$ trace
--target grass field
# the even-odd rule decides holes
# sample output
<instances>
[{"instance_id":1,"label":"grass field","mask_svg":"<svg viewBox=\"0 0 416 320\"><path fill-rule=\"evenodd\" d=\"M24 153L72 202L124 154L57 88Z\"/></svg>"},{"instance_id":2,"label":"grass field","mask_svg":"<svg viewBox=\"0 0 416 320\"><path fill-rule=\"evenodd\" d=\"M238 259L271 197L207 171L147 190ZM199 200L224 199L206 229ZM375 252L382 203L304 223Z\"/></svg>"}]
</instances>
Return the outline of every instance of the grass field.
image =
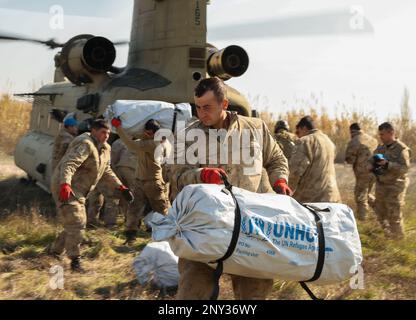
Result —
<instances>
[{"instance_id":1,"label":"grass field","mask_svg":"<svg viewBox=\"0 0 416 320\"><path fill-rule=\"evenodd\" d=\"M81 275L72 273L68 267L69 262L66 258L61 262L44 254L44 248L53 241L57 227L54 206L50 196L36 186L19 181L24 174L13 165L13 158L2 154L0 164L0 250L0 299L161 299L157 290L139 285L132 268L133 259L150 240L150 234L142 231L136 243L130 247L123 245L125 239L122 234L122 220L117 230L111 231L101 228L87 232L88 241L83 245L82 251L85 258L85 267L89 272ZM407 198L407 203L404 211L407 236L405 240L397 242L386 240L372 214L368 222L359 224L364 256L364 289L350 289L349 281L336 285L319 287L315 285L310 285L318 296L328 299L414 299L416 291L416 191L412 182ZM270 299L309 299L297 283L276 281ZM337 164L338 181L344 197L344 202L352 206L352 194L353 182L351 168ZM61 265L64 269L64 288L53 290L49 284L53 276L49 270L56 265ZM220 299L233 299L230 279L226 276L222 277ZM413 183L416 172L413 167L411 175ZM164 296L163 299L172 299L172 296Z\"/></svg>"},{"instance_id":2,"label":"grass field","mask_svg":"<svg viewBox=\"0 0 416 320\"><path fill-rule=\"evenodd\" d=\"M44 254L45 247L53 241L57 228L54 204L50 196L38 187L19 180L26 175L14 165L12 154L17 141L28 129L31 106L25 102L17 101L4 94L0 99L0 187L0 299L159 299L159 292L149 287L140 287L132 269L133 259L150 240L150 235L143 230L134 246L130 247L123 245L125 239L122 234L122 220L115 232L102 228L87 232L88 241L83 245L82 251L85 258L85 268L89 271L82 275L72 273L68 268L69 260L58 261ZM323 287L311 286L318 296L329 299L413 299L416 295L416 193L415 186L416 168L411 169L411 182L404 211L407 238L398 242L386 240L373 215L364 223L359 223L359 227L364 255L364 289L351 289L348 281L338 285ZM320 128L332 138L337 145L339 152L338 159L343 159L342 151L348 140L348 126L353 121L360 121L367 132L375 134L377 120L366 114L344 113L331 120L324 111L320 113L316 112L318 103L312 104L307 113L314 115ZM414 149L416 145L416 123L409 118L410 110L405 94L403 102L401 118L392 119L399 129L400 137ZM354 208L353 197L353 189L354 181L351 168L343 165L337 165L337 176L344 202ZM309 299L297 283L276 281L270 299ZM64 269L64 288L53 290L49 284L54 275L49 272L55 265L61 265ZM221 281L220 299L233 299L230 279L225 275ZM289 112L277 118L288 119L292 127L305 112L299 107L296 112ZM273 121L278 117L265 111L261 116L273 129Z\"/></svg>"}]
</instances>

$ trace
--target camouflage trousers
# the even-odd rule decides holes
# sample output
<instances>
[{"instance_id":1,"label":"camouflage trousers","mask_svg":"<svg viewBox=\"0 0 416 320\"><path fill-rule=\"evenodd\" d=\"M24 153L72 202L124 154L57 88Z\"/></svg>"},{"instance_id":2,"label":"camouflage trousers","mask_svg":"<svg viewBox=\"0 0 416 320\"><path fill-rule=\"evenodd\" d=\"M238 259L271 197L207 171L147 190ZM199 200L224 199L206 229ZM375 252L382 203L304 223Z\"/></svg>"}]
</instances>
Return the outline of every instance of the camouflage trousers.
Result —
<instances>
[{"instance_id":1,"label":"camouflage trousers","mask_svg":"<svg viewBox=\"0 0 416 320\"><path fill-rule=\"evenodd\" d=\"M354 192L355 201L357 206L357 215L359 220L365 220L368 212L369 208L370 207L374 208L374 203L375 199L371 192L373 188L375 181L375 176L368 176L360 177L356 176L356 182Z\"/></svg>"},{"instance_id":2,"label":"camouflage trousers","mask_svg":"<svg viewBox=\"0 0 416 320\"><path fill-rule=\"evenodd\" d=\"M102 217L101 217L104 222L105 226L109 227L113 226L117 224L117 219L119 211L119 199L112 197L114 196L107 195L97 187L96 189L92 191L88 198L87 211L87 224L97 224L98 218L102 209L104 209Z\"/></svg>"},{"instance_id":3,"label":"camouflage trousers","mask_svg":"<svg viewBox=\"0 0 416 320\"><path fill-rule=\"evenodd\" d=\"M180 276L177 296L176 299L181 300L207 300L209 299L214 287L213 276L214 270L204 263L187 260L188 259L179 258L178 267ZM258 279L232 275L231 276L234 294L234 298L238 300L265 300L267 296L272 290L273 279Z\"/></svg>"},{"instance_id":4,"label":"camouflage trousers","mask_svg":"<svg viewBox=\"0 0 416 320\"><path fill-rule=\"evenodd\" d=\"M147 214L147 210L149 209L162 214L166 214L169 207L169 202L165 190L165 184L159 180L140 180L136 179L132 190L134 195L135 200L130 206L126 219L126 231L137 231L139 227L140 221Z\"/></svg>"},{"instance_id":5,"label":"camouflage trousers","mask_svg":"<svg viewBox=\"0 0 416 320\"><path fill-rule=\"evenodd\" d=\"M404 232L402 211L401 209L404 204L405 196L408 185L408 181L404 181L390 185L377 182L376 185L376 189L375 210L378 220L384 229L387 235L390 235L396 238L400 238L404 237Z\"/></svg>"},{"instance_id":6,"label":"camouflage trousers","mask_svg":"<svg viewBox=\"0 0 416 320\"><path fill-rule=\"evenodd\" d=\"M83 236L86 225L86 212L84 204L76 201L66 204L58 204L58 217L63 226L63 231L59 234L51 248L54 253L61 254L66 250L67 257L71 258L80 257L80 245L83 240Z\"/></svg>"},{"instance_id":7,"label":"camouflage trousers","mask_svg":"<svg viewBox=\"0 0 416 320\"><path fill-rule=\"evenodd\" d=\"M131 168L122 166L124 167L119 167L114 169L114 171L123 184L125 186L131 189L133 188L135 179L135 170ZM123 198L121 198L119 202L119 212L126 218L127 218L127 214L129 207L129 205L127 201Z\"/></svg>"}]
</instances>

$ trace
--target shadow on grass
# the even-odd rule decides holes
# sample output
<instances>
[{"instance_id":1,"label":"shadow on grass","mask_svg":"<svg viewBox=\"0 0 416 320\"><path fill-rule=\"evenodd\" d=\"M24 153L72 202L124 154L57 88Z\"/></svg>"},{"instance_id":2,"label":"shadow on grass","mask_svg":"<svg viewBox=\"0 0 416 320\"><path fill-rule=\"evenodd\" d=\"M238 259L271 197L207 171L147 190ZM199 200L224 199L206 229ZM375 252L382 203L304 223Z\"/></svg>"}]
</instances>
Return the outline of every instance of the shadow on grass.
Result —
<instances>
[{"instance_id":1,"label":"shadow on grass","mask_svg":"<svg viewBox=\"0 0 416 320\"><path fill-rule=\"evenodd\" d=\"M24 179L14 178L10 178L5 180L0 181L0 192L1 196L0 201L0 217L4 217L13 212L20 212L23 214L30 212L34 208L39 208L39 213L46 217L53 217L56 215L54 202L50 194L49 194L36 185Z\"/></svg>"},{"instance_id":2,"label":"shadow on grass","mask_svg":"<svg viewBox=\"0 0 416 320\"><path fill-rule=\"evenodd\" d=\"M30 235L27 237L22 238L18 237L11 237L7 234L0 234L0 250L5 254L9 254L14 252L24 247L39 247L44 248L53 242L55 238L55 234L51 233L40 235Z\"/></svg>"},{"instance_id":3,"label":"shadow on grass","mask_svg":"<svg viewBox=\"0 0 416 320\"><path fill-rule=\"evenodd\" d=\"M128 254L142 251L147 244L148 243L143 242L141 243L135 244L128 246L129 245L112 246L112 248L116 253L123 254Z\"/></svg>"}]
</instances>

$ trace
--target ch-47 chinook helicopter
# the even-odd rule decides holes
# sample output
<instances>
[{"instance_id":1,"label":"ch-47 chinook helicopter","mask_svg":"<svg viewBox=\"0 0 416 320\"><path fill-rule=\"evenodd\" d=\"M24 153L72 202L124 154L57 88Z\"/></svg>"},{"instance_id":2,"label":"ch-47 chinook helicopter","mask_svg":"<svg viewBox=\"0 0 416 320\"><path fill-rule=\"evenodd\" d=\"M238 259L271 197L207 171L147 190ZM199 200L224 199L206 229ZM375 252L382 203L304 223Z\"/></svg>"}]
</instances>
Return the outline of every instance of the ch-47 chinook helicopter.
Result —
<instances>
[{"instance_id":1,"label":"ch-47 chinook helicopter","mask_svg":"<svg viewBox=\"0 0 416 320\"><path fill-rule=\"evenodd\" d=\"M193 104L193 90L198 81L209 76L216 76L224 80L243 75L249 66L249 56L242 47L232 45L220 50L207 43L207 8L208 0L135 0L134 5L130 44L127 64L123 69L113 66L116 56L115 45L123 43L114 43L103 37L86 34L75 36L62 45L52 40L44 41L8 36L0 36L4 40L16 40L37 42L61 50L55 57L56 69L54 83L47 84L31 95L34 97L29 132L18 142L15 152L15 164L22 169L42 188L49 192L49 183L52 172L50 164L54 139L60 128L63 115L73 112L80 122L101 116L108 106L117 100L156 100L174 103L188 102ZM230 101L230 109L251 117L252 111L246 98L235 89L228 86L228 97ZM253 37L248 26L228 27L229 38L238 37L244 29L247 37ZM298 32L286 24L288 34ZM363 32L368 32L371 26L366 25ZM323 32L318 27L317 34ZM221 35L222 30L216 30Z\"/></svg>"}]
</instances>

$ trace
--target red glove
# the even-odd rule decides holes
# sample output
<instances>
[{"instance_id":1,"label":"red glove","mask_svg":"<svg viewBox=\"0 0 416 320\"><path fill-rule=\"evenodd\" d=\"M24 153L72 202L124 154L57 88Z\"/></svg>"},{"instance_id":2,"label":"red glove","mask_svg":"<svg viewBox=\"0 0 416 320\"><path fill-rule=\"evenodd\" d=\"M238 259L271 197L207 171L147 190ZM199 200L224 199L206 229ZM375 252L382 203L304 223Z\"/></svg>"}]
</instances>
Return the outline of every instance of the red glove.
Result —
<instances>
[{"instance_id":1,"label":"red glove","mask_svg":"<svg viewBox=\"0 0 416 320\"><path fill-rule=\"evenodd\" d=\"M273 188L276 193L285 195L292 196L293 192L287 184L286 180L284 179L278 179L275 183L273 187Z\"/></svg>"},{"instance_id":2,"label":"red glove","mask_svg":"<svg viewBox=\"0 0 416 320\"><path fill-rule=\"evenodd\" d=\"M200 176L203 183L212 184L223 184L222 176L221 175L227 176L226 172L223 169L219 168L203 168Z\"/></svg>"},{"instance_id":3,"label":"red glove","mask_svg":"<svg viewBox=\"0 0 416 320\"><path fill-rule=\"evenodd\" d=\"M63 184L62 183L60 187L59 200L63 202L67 202L69 199L71 194L73 194L73 191L70 185L66 183Z\"/></svg>"},{"instance_id":4,"label":"red glove","mask_svg":"<svg viewBox=\"0 0 416 320\"><path fill-rule=\"evenodd\" d=\"M112 126L116 128L120 127L122 123L120 118L113 118L111 121Z\"/></svg>"}]
</instances>

